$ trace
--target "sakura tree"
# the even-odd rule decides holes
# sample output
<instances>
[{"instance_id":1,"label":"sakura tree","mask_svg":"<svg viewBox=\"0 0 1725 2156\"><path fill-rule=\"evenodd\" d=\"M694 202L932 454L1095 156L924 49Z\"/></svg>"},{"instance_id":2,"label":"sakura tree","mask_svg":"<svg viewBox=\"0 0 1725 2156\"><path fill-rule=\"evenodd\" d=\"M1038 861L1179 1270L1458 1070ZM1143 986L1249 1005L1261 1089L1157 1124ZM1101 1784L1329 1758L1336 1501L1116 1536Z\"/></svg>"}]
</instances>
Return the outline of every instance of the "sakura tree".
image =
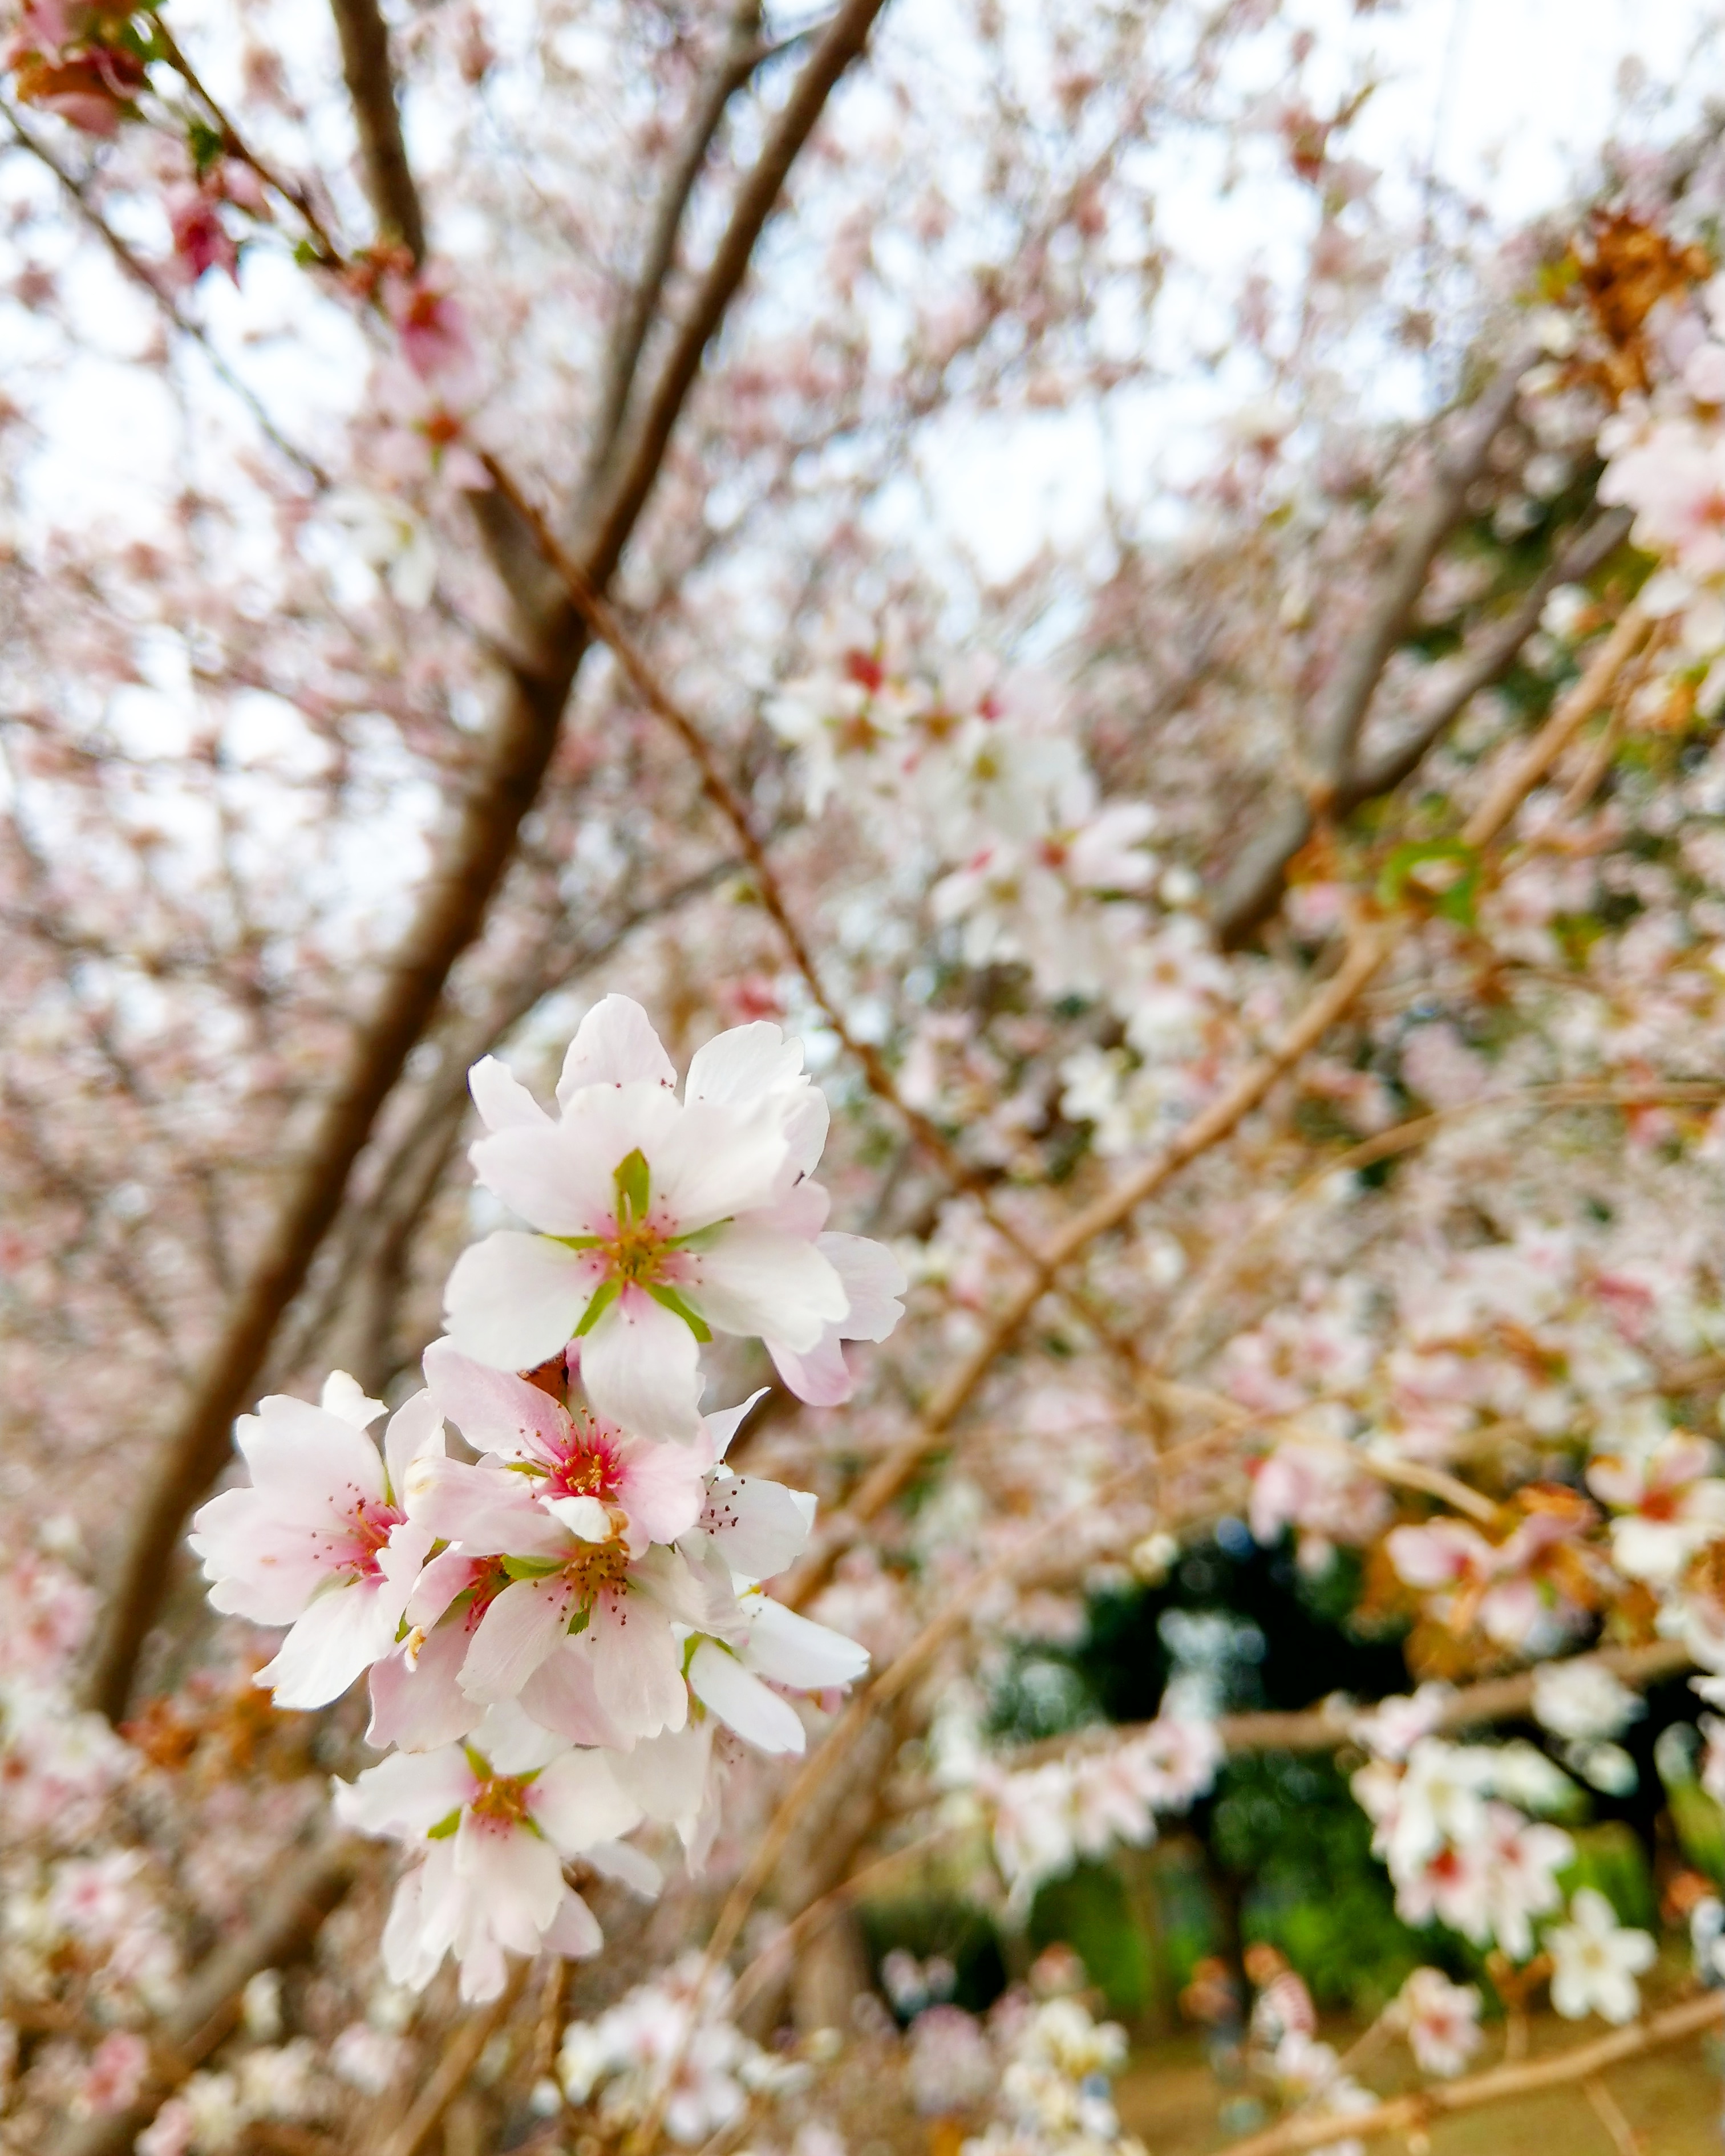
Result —
<instances>
[{"instance_id":1,"label":"sakura tree","mask_svg":"<svg viewBox=\"0 0 1725 2156\"><path fill-rule=\"evenodd\" d=\"M0 1637L2 2137L56 2154L551 2149L1132 2151L1108 2085L1128 2055L1069 1947L1029 1948L1053 1885L1166 1841L1209 1849L1240 1762L1330 1760L1410 1962L1349 2041L1268 1933L1240 1922L1178 1975L1221 2071L1216 2107L1238 2152L1359 2148L1541 2087L1572 2086L1629 2147L1613 2066L1698 2042L1724 2012L1725 1661L1725 157L1714 121L1634 95L1572 200L1529 223L1363 156L1372 26L1317 37L1272 6L649 7L208 8L28 0L7 52L4 767L6 1553L13 1623ZM1153 1716L1071 1712L1031 1742L1002 1706L1034 1651L1076 1651L1105 1597L1151 1597L1205 1548L1287 1553L1289 1590L1399 1657L1395 1685L1254 1707L1213 1650L1179 1651ZM1000 495L1045 424L1109 453L1093 513L1001 572L947 508L980 471ZM1007 1963L986 2017L942 1955L864 1948L894 1896L969 1911ZM1275 242L1228 261L1168 208L1241 187ZM1182 2145L1153 2088L1129 2123ZM1589 2025L1529 2059L1533 2018Z\"/></svg>"}]
</instances>

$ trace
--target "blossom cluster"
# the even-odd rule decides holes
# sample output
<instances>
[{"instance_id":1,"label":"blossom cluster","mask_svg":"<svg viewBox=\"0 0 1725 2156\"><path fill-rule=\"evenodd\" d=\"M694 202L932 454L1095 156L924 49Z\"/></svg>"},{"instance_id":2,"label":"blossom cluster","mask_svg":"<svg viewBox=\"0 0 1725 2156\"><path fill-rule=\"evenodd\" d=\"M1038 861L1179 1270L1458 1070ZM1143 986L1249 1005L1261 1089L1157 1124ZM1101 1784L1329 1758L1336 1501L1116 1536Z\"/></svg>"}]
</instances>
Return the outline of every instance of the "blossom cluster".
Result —
<instances>
[{"instance_id":1,"label":"blossom cluster","mask_svg":"<svg viewBox=\"0 0 1725 2156\"><path fill-rule=\"evenodd\" d=\"M1211 1788L1222 1756L1214 1722L1181 1700L1171 1700L1155 1720L1130 1738L1092 1751L1076 1749L1033 1767L1008 1772L989 1763L978 1770L974 1786L991 1816L992 1849L1015 1907L1027 1908L1041 1883L1069 1871L1081 1859L1100 1859L1120 1845L1146 1847L1157 1838L1157 1813L1183 1813Z\"/></svg>"},{"instance_id":2,"label":"blossom cluster","mask_svg":"<svg viewBox=\"0 0 1725 2156\"><path fill-rule=\"evenodd\" d=\"M453 1953L465 1997L493 1998L506 1983L506 1953L593 1954L601 1934L567 1866L653 1894L659 1867L626 1837L647 1822L674 1830L698 1866L716 1832L723 1768L737 1741L769 1756L803 1749L798 1697L830 1702L866 1668L864 1650L770 1598L762 1586L803 1552L814 1520L814 1497L728 1467L725 1454L753 1401L704 1414L699 1349L718 1330L762 1339L791 1389L824 1403L845 1399L854 1384L839 1342L891 1330L902 1276L879 1245L826 1231L827 1195L812 1178L826 1132L826 1105L777 1027L762 1022L720 1035L696 1054L680 1101L670 1064L639 1006L613 996L588 1013L567 1052L555 1120L492 1058L475 1067L471 1088L489 1132L472 1149L479 1178L534 1230L500 1229L457 1261L448 1287L449 1336L426 1350L424 1388L388 1412L338 1371L316 1404L275 1395L236 1427L249 1480L203 1507L191 1536L218 1609L289 1630L259 1679L285 1707L321 1707L369 1671L372 1743L391 1755L336 1791L337 1817L413 1851L384 1934L385 1962L395 1980L420 1988ZM451 1424L472 1457L450 1454Z\"/></svg>"}]
</instances>

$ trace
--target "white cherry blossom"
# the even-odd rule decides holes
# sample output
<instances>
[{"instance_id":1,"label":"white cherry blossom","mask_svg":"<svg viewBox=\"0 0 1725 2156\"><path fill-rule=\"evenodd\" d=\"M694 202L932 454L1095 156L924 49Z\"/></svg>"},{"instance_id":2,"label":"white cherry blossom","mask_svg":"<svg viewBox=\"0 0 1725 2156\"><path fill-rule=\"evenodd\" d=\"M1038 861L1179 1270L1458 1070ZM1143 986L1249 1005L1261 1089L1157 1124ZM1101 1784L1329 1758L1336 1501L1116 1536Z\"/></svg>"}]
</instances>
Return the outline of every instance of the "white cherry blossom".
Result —
<instances>
[{"instance_id":1,"label":"white cherry blossom","mask_svg":"<svg viewBox=\"0 0 1725 2156\"><path fill-rule=\"evenodd\" d=\"M460 1353L506 1370L533 1368L580 1338L582 1381L595 1412L638 1436L692 1444L699 1434L699 1343L716 1330L759 1337L791 1358L817 1357L848 1322L851 1300L837 1266L817 1245L827 1216L827 1194L810 1179L826 1137L826 1103L801 1070L801 1048L765 1022L722 1033L696 1053L680 1101L669 1059L639 1006L611 995L588 1013L569 1049L557 1091L561 1116L553 1121L494 1058L474 1067L471 1089L489 1132L471 1150L478 1178L539 1232L501 1229L462 1255L445 1295L449 1335ZM855 1322L871 1336L885 1321L876 1281Z\"/></svg>"},{"instance_id":2,"label":"white cherry blossom","mask_svg":"<svg viewBox=\"0 0 1725 2156\"><path fill-rule=\"evenodd\" d=\"M434 1537L407 1515L403 1485L412 1462L443 1453L443 1426L429 1394L415 1394L389 1419L382 1453L366 1430L385 1411L382 1403L366 1399L353 1379L337 1371L326 1382L319 1407L283 1394L264 1399L257 1414L239 1418L234 1439L252 1477L248 1486L221 1492L196 1513L189 1541L211 1583L211 1604L263 1625L290 1627L276 1657L258 1674L282 1707L311 1709L334 1699L390 1647Z\"/></svg>"},{"instance_id":3,"label":"white cherry blossom","mask_svg":"<svg viewBox=\"0 0 1725 2156\"><path fill-rule=\"evenodd\" d=\"M645 1858L619 1842L643 1817L639 1806L619 1788L603 1753L572 1749L531 1723L519 1708L507 1703L491 1708L465 1743L419 1754L398 1753L335 1789L336 1816L357 1831L393 1839L419 1852L420 1860L398 1885L383 1938L384 1962L393 1980L422 1989L450 1953L459 1962L462 1998L477 2001L498 1996L506 1981L506 1952L590 1956L603 1941L587 1904L562 1879L562 1863L576 1856L648 1892L657 1880Z\"/></svg>"},{"instance_id":4,"label":"white cherry blossom","mask_svg":"<svg viewBox=\"0 0 1725 2156\"><path fill-rule=\"evenodd\" d=\"M1554 1965L1550 1985L1553 2007L1566 2019L1579 2019L1595 2011L1607 2020L1620 2025L1633 2020L1640 2009L1637 1976L1651 1966L1656 1953L1654 1939L1644 1931L1621 1926L1609 1900L1595 1889L1584 1887L1571 1897L1568 1922L1552 1927L1544 1941Z\"/></svg>"}]
</instances>

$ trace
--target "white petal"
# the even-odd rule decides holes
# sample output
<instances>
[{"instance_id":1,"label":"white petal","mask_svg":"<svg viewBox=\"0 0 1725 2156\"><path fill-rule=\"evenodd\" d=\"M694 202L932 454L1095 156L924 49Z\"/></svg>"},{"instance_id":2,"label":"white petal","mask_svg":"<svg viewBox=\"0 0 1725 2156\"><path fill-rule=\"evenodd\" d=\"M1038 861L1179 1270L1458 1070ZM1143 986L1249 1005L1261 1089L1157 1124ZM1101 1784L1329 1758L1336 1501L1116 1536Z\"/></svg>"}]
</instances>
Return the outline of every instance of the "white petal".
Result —
<instances>
[{"instance_id":1,"label":"white petal","mask_svg":"<svg viewBox=\"0 0 1725 2156\"><path fill-rule=\"evenodd\" d=\"M870 1239L830 1231L819 1235L816 1246L836 1270L846 1291L849 1306L839 1329L843 1338L885 1341L903 1315L902 1298L908 1284L904 1268L891 1248Z\"/></svg>"},{"instance_id":2,"label":"white petal","mask_svg":"<svg viewBox=\"0 0 1725 2156\"><path fill-rule=\"evenodd\" d=\"M608 1307L582 1342L582 1378L590 1402L598 1414L635 1434L660 1441L692 1445L701 1435L699 1404L702 1384L696 1340L683 1320L638 1289L627 1290Z\"/></svg>"},{"instance_id":3,"label":"white petal","mask_svg":"<svg viewBox=\"0 0 1725 2156\"><path fill-rule=\"evenodd\" d=\"M753 1598L748 1639L742 1654L747 1664L763 1676L796 1689L813 1691L853 1683L866 1671L870 1659L866 1650L845 1635L806 1618L765 1596Z\"/></svg>"},{"instance_id":4,"label":"white petal","mask_svg":"<svg viewBox=\"0 0 1725 2156\"><path fill-rule=\"evenodd\" d=\"M716 1463L723 1460L737 1430L755 1404L765 1397L770 1388L762 1387L735 1408L715 1411L705 1417L706 1432L711 1445L711 1457Z\"/></svg>"},{"instance_id":5,"label":"white petal","mask_svg":"<svg viewBox=\"0 0 1725 2156\"><path fill-rule=\"evenodd\" d=\"M622 1598L603 1594L595 1604L588 1632L578 1640L593 1656L595 1691L600 1707L610 1719L633 1737L652 1737L666 1728L680 1728L687 1716L687 1692L682 1679L680 1650L664 1610L644 1596L631 1593Z\"/></svg>"},{"instance_id":6,"label":"white petal","mask_svg":"<svg viewBox=\"0 0 1725 2156\"><path fill-rule=\"evenodd\" d=\"M631 1845L620 1840L591 1845L583 1853L586 1861L598 1872L624 1885L639 1897L650 1900L657 1897L663 1882L659 1867L647 1856Z\"/></svg>"},{"instance_id":7,"label":"white petal","mask_svg":"<svg viewBox=\"0 0 1725 2156\"><path fill-rule=\"evenodd\" d=\"M596 1085L617 1085L646 1080L668 1086L675 1085L675 1070L642 1006L620 994L607 995L585 1015L567 1053L557 1088L558 1100L565 1105L578 1090Z\"/></svg>"},{"instance_id":8,"label":"white petal","mask_svg":"<svg viewBox=\"0 0 1725 2156\"><path fill-rule=\"evenodd\" d=\"M697 1050L690 1064L685 1096L747 1106L769 1092L793 1086L803 1079L803 1050L799 1040L786 1038L778 1024L760 1020L721 1032Z\"/></svg>"},{"instance_id":9,"label":"white petal","mask_svg":"<svg viewBox=\"0 0 1725 2156\"><path fill-rule=\"evenodd\" d=\"M495 1466L432 1456L415 1460L407 1476L406 1502L410 1518L442 1539L459 1543L467 1556L557 1557L569 1550L568 1537L535 1501L529 1479Z\"/></svg>"},{"instance_id":10,"label":"white petal","mask_svg":"<svg viewBox=\"0 0 1725 2156\"><path fill-rule=\"evenodd\" d=\"M694 1523L706 1501L700 1445L657 1444L649 1440L629 1437L621 1440L622 1470L618 1497L628 1512L636 1541L672 1543Z\"/></svg>"},{"instance_id":11,"label":"white petal","mask_svg":"<svg viewBox=\"0 0 1725 2156\"><path fill-rule=\"evenodd\" d=\"M603 1543L612 1539L613 1524L610 1512L605 1504L593 1496L573 1496L546 1500L542 1508L577 1537L589 1543Z\"/></svg>"},{"instance_id":12,"label":"white petal","mask_svg":"<svg viewBox=\"0 0 1725 2156\"><path fill-rule=\"evenodd\" d=\"M770 1100L747 1111L697 1100L686 1104L656 1137L649 1153L655 1204L663 1203L684 1234L773 1203L789 1151L783 1119Z\"/></svg>"},{"instance_id":13,"label":"white petal","mask_svg":"<svg viewBox=\"0 0 1725 2156\"><path fill-rule=\"evenodd\" d=\"M560 1575L547 1579L516 1580L490 1605L475 1634L460 1676L461 1688L472 1698L490 1702L513 1698L566 1631L574 1603L573 1587Z\"/></svg>"},{"instance_id":14,"label":"white petal","mask_svg":"<svg viewBox=\"0 0 1725 2156\"><path fill-rule=\"evenodd\" d=\"M612 1770L620 1786L635 1799L649 1819L677 1826L685 1842L701 1810L706 1792L715 1724L710 1717L688 1722L683 1729L638 1742L631 1750L612 1759Z\"/></svg>"},{"instance_id":15,"label":"white petal","mask_svg":"<svg viewBox=\"0 0 1725 2156\"><path fill-rule=\"evenodd\" d=\"M696 1649L689 1667L689 1684L696 1697L741 1738L768 1753L802 1753L807 1742L803 1727L793 1708L716 1642L703 1640Z\"/></svg>"},{"instance_id":16,"label":"white petal","mask_svg":"<svg viewBox=\"0 0 1725 2156\"><path fill-rule=\"evenodd\" d=\"M431 1981L444 1957L444 1945L434 1945L427 1935L421 1910L426 1866L423 1864L406 1872L398 1885L382 1941L385 1968L393 1983L417 1990L424 1989Z\"/></svg>"},{"instance_id":17,"label":"white petal","mask_svg":"<svg viewBox=\"0 0 1725 2156\"><path fill-rule=\"evenodd\" d=\"M445 1323L450 1338L460 1353L494 1367L511 1371L531 1368L562 1351L572 1336L593 1292L592 1269L578 1253L542 1237L511 1230L499 1230L464 1251L452 1270L445 1291Z\"/></svg>"},{"instance_id":18,"label":"white petal","mask_svg":"<svg viewBox=\"0 0 1725 2156\"><path fill-rule=\"evenodd\" d=\"M701 1532L711 1537L731 1571L752 1582L773 1578L794 1562L806 1545L809 1532L808 1515L784 1486L753 1477L736 1477L722 1472L713 1476L699 1526Z\"/></svg>"},{"instance_id":19,"label":"white petal","mask_svg":"<svg viewBox=\"0 0 1725 2156\"><path fill-rule=\"evenodd\" d=\"M543 1948L552 1953L576 1959L590 1958L600 1951L604 1943L601 1928L583 1899L572 1889L566 1887L557 1915L543 1936Z\"/></svg>"},{"instance_id":20,"label":"white petal","mask_svg":"<svg viewBox=\"0 0 1725 2156\"><path fill-rule=\"evenodd\" d=\"M366 1397L358 1382L346 1372L333 1370L326 1377L320 1398L321 1410L362 1431L385 1410L385 1403Z\"/></svg>"},{"instance_id":21,"label":"white petal","mask_svg":"<svg viewBox=\"0 0 1725 2156\"><path fill-rule=\"evenodd\" d=\"M638 1804L619 1787L605 1754L596 1751L571 1751L548 1764L531 1785L528 1795L529 1811L542 1832L566 1857L578 1855L594 1843L612 1840L632 1830L644 1816Z\"/></svg>"},{"instance_id":22,"label":"white petal","mask_svg":"<svg viewBox=\"0 0 1725 2156\"><path fill-rule=\"evenodd\" d=\"M352 1784L336 1783L331 1804L337 1820L355 1830L373 1835L392 1835L407 1840L418 1839L470 1800L477 1784L460 1746L453 1743L441 1749L418 1754L397 1753L362 1773Z\"/></svg>"},{"instance_id":23,"label":"white petal","mask_svg":"<svg viewBox=\"0 0 1725 2156\"><path fill-rule=\"evenodd\" d=\"M396 1412L386 1427L383 1450L391 1492L397 1504L402 1503L408 1466L417 1457L443 1454L445 1445L442 1419L430 1392L423 1390L410 1396Z\"/></svg>"},{"instance_id":24,"label":"white petal","mask_svg":"<svg viewBox=\"0 0 1725 2156\"><path fill-rule=\"evenodd\" d=\"M489 1055L474 1065L469 1072L469 1089L482 1121L490 1132L511 1127L549 1127L552 1119L501 1060Z\"/></svg>"},{"instance_id":25,"label":"white petal","mask_svg":"<svg viewBox=\"0 0 1725 2156\"><path fill-rule=\"evenodd\" d=\"M544 1932L556 1919L565 1889L558 1856L547 1842L521 1826L477 1820L472 1812L465 1813L454 1840L455 1874L466 1883L486 1933L506 1948L529 1955L537 1951Z\"/></svg>"},{"instance_id":26,"label":"white petal","mask_svg":"<svg viewBox=\"0 0 1725 2156\"><path fill-rule=\"evenodd\" d=\"M598 1132L584 1126L594 1123L609 1131L615 1116L603 1116L596 1102L579 1122L568 1116L560 1124L529 1128L516 1125L475 1142L469 1154L478 1179L521 1218L548 1235L571 1236L601 1233L615 1208L614 1168L632 1147L609 1135L596 1144Z\"/></svg>"},{"instance_id":27,"label":"white petal","mask_svg":"<svg viewBox=\"0 0 1725 2156\"><path fill-rule=\"evenodd\" d=\"M552 1650L523 1686L519 1702L524 1711L542 1727L574 1744L623 1751L630 1744L632 1733L619 1727L600 1706L595 1681L596 1661L590 1648L584 1647L580 1639L566 1638Z\"/></svg>"},{"instance_id":28,"label":"white petal","mask_svg":"<svg viewBox=\"0 0 1725 2156\"><path fill-rule=\"evenodd\" d=\"M427 1383L442 1413L455 1423L470 1444L479 1450L548 1463L560 1456L569 1441L570 1423L567 1413L537 1386L514 1373L475 1360L458 1351L450 1340L433 1342L422 1361Z\"/></svg>"},{"instance_id":29,"label":"white petal","mask_svg":"<svg viewBox=\"0 0 1725 2156\"><path fill-rule=\"evenodd\" d=\"M784 1383L797 1399L817 1406L835 1406L848 1401L855 1391L856 1379L845 1362L839 1327L828 1325L814 1348L800 1354L770 1337L764 1341L772 1360Z\"/></svg>"},{"instance_id":30,"label":"white petal","mask_svg":"<svg viewBox=\"0 0 1725 2156\"><path fill-rule=\"evenodd\" d=\"M566 1744L533 1720L513 1698L493 1702L472 1733L471 1743L496 1773L511 1775L532 1774L551 1764L568 1749Z\"/></svg>"},{"instance_id":31,"label":"white petal","mask_svg":"<svg viewBox=\"0 0 1725 2156\"><path fill-rule=\"evenodd\" d=\"M798 1239L743 1222L720 1229L711 1245L698 1253L696 1281L689 1296L711 1326L732 1333L769 1337L800 1353L814 1348L826 1326L842 1322L849 1302L838 1273L817 1247Z\"/></svg>"},{"instance_id":32,"label":"white petal","mask_svg":"<svg viewBox=\"0 0 1725 2156\"><path fill-rule=\"evenodd\" d=\"M372 1663L390 1650L393 1644L395 1620L382 1609L377 1592L364 1583L334 1589L319 1596L295 1623L272 1661L258 1672L254 1682L272 1689L277 1707L307 1710L325 1705L339 1697Z\"/></svg>"},{"instance_id":33,"label":"white petal","mask_svg":"<svg viewBox=\"0 0 1725 2156\"><path fill-rule=\"evenodd\" d=\"M382 1500L385 1491L383 1466L375 1442L352 1425L290 1395L265 1397L256 1415L239 1417L234 1426L235 1440L257 1488L270 1490L303 1512L309 1504L323 1503L344 1512L358 1496Z\"/></svg>"}]
</instances>

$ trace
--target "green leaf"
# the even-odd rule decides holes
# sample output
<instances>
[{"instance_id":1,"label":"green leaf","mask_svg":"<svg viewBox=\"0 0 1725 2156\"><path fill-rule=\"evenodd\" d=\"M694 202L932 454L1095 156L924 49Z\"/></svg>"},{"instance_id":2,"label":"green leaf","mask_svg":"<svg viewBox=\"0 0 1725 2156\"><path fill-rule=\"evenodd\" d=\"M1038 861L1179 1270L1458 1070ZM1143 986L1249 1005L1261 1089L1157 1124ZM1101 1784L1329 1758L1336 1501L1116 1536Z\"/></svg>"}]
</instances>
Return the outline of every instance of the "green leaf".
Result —
<instances>
[{"instance_id":1,"label":"green leaf","mask_svg":"<svg viewBox=\"0 0 1725 2156\"><path fill-rule=\"evenodd\" d=\"M711 1343L713 1335L702 1318L685 1301L675 1289L662 1283L645 1283L649 1295L663 1306L671 1311L686 1324L698 1342L703 1344Z\"/></svg>"},{"instance_id":2,"label":"green leaf","mask_svg":"<svg viewBox=\"0 0 1725 2156\"><path fill-rule=\"evenodd\" d=\"M557 1558L505 1556L502 1560L503 1568L512 1581L542 1579L553 1575L563 1569L562 1562Z\"/></svg>"},{"instance_id":3,"label":"green leaf","mask_svg":"<svg viewBox=\"0 0 1725 2156\"><path fill-rule=\"evenodd\" d=\"M1456 837L1403 844L1391 852L1379 876L1378 896L1381 903L1389 907L1405 902L1410 885L1418 898L1441 916L1470 927L1474 926L1482 866L1478 851Z\"/></svg>"},{"instance_id":4,"label":"green leaf","mask_svg":"<svg viewBox=\"0 0 1725 2156\"><path fill-rule=\"evenodd\" d=\"M436 1840L449 1838L458 1830L461 1817L461 1809L458 1807L428 1830L428 1838Z\"/></svg>"},{"instance_id":5,"label":"green leaf","mask_svg":"<svg viewBox=\"0 0 1725 2156\"><path fill-rule=\"evenodd\" d=\"M575 1337L579 1338L586 1336L617 1297L620 1291L620 1284L614 1277L604 1281L594 1294L576 1328Z\"/></svg>"},{"instance_id":6,"label":"green leaf","mask_svg":"<svg viewBox=\"0 0 1725 2156\"><path fill-rule=\"evenodd\" d=\"M644 1154L639 1147L631 1152L614 1169L614 1178L618 1194L619 1219L642 1220L649 1211L650 1191L650 1169Z\"/></svg>"},{"instance_id":7,"label":"green leaf","mask_svg":"<svg viewBox=\"0 0 1725 2156\"><path fill-rule=\"evenodd\" d=\"M323 259L322 252L315 240L308 237L299 240L294 249L293 258L297 266L303 269L319 266Z\"/></svg>"}]
</instances>

